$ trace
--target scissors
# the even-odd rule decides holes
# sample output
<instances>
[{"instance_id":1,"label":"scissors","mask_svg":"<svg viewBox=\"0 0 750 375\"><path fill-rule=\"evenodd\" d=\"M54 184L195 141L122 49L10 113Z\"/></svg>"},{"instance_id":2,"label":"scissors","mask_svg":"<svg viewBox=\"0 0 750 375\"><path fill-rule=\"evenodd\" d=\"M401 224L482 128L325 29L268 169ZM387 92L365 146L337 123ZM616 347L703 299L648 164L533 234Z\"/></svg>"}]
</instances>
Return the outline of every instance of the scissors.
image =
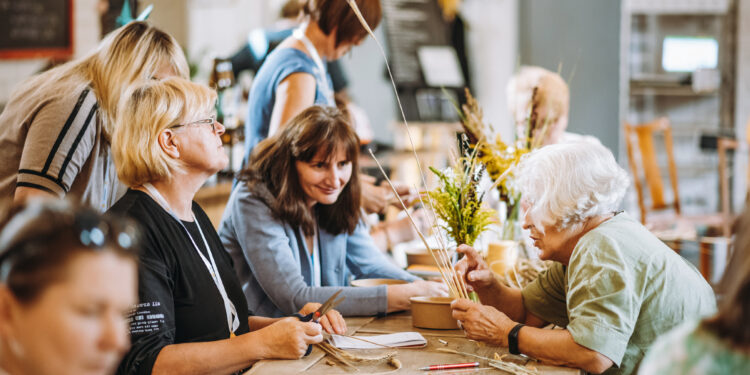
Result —
<instances>
[{"instance_id":1,"label":"scissors","mask_svg":"<svg viewBox=\"0 0 750 375\"><path fill-rule=\"evenodd\" d=\"M293 314L292 316L297 317L300 321L305 322L314 321L312 322L318 323L319 319L332 309L337 306L344 301L345 297L343 295L340 299L335 299L342 293L343 289L340 289L329 298L315 311L304 316L298 313ZM312 345L309 345L305 355L306 356L310 354L312 350Z\"/></svg>"}]
</instances>

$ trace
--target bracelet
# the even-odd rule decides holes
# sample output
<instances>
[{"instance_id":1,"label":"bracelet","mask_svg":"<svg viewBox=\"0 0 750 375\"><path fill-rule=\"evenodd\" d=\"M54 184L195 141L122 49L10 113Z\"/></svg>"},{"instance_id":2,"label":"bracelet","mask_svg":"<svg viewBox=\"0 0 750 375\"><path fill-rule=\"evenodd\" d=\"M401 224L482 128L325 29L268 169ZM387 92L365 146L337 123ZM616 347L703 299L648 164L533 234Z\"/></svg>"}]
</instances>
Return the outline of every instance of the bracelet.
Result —
<instances>
[{"instance_id":1,"label":"bracelet","mask_svg":"<svg viewBox=\"0 0 750 375\"><path fill-rule=\"evenodd\" d=\"M508 335L508 345L510 354L516 355L521 354L518 345L518 335L521 328L525 326L524 324L520 323L511 329Z\"/></svg>"}]
</instances>

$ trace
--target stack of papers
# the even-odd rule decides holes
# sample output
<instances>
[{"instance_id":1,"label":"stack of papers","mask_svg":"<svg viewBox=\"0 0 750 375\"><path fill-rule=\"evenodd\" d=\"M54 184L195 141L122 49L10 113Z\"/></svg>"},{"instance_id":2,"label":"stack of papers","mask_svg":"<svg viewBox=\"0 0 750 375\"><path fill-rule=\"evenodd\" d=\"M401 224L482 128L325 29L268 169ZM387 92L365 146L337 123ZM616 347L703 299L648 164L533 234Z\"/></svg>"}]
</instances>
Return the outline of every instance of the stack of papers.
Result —
<instances>
[{"instance_id":1,"label":"stack of papers","mask_svg":"<svg viewBox=\"0 0 750 375\"><path fill-rule=\"evenodd\" d=\"M332 334L331 339L333 345L340 349L381 349L385 347L421 347L427 344L426 340L420 333L414 332L402 332L399 333L371 336L355 336L351 337Z\"/></svg>"}]
</instances>

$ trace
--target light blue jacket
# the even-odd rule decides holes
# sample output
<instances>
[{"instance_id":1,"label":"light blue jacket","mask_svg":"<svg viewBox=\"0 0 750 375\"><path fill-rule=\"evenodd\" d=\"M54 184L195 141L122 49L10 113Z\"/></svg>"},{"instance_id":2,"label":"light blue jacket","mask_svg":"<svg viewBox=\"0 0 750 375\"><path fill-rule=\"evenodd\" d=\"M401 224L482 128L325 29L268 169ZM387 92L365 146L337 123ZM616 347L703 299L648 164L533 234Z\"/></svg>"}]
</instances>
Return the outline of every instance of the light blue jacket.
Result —
<instances>
[{"instance_id":1,"label":"light blue jacket","mask_svg":"<svg viewBox=\"0 0 750 375\"><path fill-rule=\"evenodd\" d=\"M225 248L233 258L235 268L247 299L250 315L277 317L293 314L308 302L323 302L343 286L347 286L342 294L347 299L335 309L348 316L385 314L387 307L386 286L361 288L348 286L347 276L351 274L356 278L386 278L413 281L416 277L392 264L374 244L364 224L359 224L352 234L333 235L319 228L319 245L321 276L321 287L312 287L312 264L304 241L301 237L298 228L275 218L267 202L271 202L274 198L263 185L256 184L250 192L247 182L240 182L235 187L230 196L219 230L220 237Z\"/></svg>"}]
</instances>

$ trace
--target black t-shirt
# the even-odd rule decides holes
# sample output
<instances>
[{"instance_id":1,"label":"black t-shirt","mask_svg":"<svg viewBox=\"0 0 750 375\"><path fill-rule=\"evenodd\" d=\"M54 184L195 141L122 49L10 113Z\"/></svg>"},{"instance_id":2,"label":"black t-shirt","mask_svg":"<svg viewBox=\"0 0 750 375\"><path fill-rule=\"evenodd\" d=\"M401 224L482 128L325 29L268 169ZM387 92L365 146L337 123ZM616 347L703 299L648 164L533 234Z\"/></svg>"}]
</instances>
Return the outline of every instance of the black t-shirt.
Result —
<instances>
[{"instance_id":1,"label":"black t-shirt","mask_svg":"<svg viewBox=\"0 0 750 375\"><path fill-rule=\"evenodd\" d=\"M223 300L208 270L183 227L148 195L138 190L130 190L109 210L133 218L141 224L143 242L139 260L139 303L131 318L130 329L132 346L120 365L117 374L150 374L160 350L167 345L192 342L206 342L229 338L229 330ZM231 258L225 250L209 219L199 205L193 202L193 211L212 253L228 296L237 310L240 326L235 333L239 335L249 332L247 303L238 280L234 272ZM205 246L195 223L185 222L186 226L203 254L207 255Z\"/></svg>"}]
</instances>

